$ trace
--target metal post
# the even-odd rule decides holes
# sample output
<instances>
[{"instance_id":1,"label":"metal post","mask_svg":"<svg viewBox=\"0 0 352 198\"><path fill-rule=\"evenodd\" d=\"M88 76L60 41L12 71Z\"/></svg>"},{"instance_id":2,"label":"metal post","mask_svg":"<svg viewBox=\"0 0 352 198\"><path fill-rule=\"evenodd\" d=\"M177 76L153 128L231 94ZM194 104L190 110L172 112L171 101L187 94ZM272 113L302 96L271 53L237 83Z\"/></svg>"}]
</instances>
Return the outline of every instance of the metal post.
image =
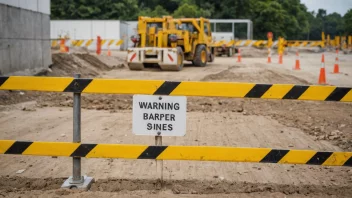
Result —
<instances>
[{"instance_id":1,"label":"metal post","mask_svg":"<svg viewBox=\"0 0 352 198\"><path fill-rule=\"evenodd\" d=\"M251 31L251 35L250 33L251 39L253 39L253 23L254 22L250 21L250 24L251 28L250 26Z\"/></svg>"},{"instance_id":2,"label":"metal post","mask_svg":"<svg viewBox=\"0 0 352 198\"><path fill-rule=\"evenodd\" d=\"M67 179L61 187L64 188L68 188L70 189L75 188L88 190L93 182L94 182L94 178L81 175L81 158L79 157L73 157L73 175ZM81 143L81 93L76 91L73 95L73 142L76 143ZM79 74L75 74L73 78L78 79L82 76ZM77 85L78 87L79 85L79 81L76 81Z\"/></svg>"},{"instance_id":3,"label":"metal post","mask_svg":"<svg viewBox=\"0 0 352 198\"><path fill-rule=\"evenodd\" d=\"M247 22L247 40L250 40L251 38L251 33L250 22Z\"/></svg>"},{"instance_id":4,"label":"metal post","mask_svg":"<svg viewBox=\"0 0 352 198\"><path fill-rule=\"evenodd\" d=\"M232 23L232 30L233 36L233 40L235 40L235 23Z\"/></svg>"},{"instance_id":5,"label":"metal post","mask_svg":"<svg viewBox=\"0 0 352 198\"><path fill-rule=\"evenodd\" d=\"M162 185L163 182L163 160L156 160L156 163L157 175L160 175L160 181ZM155 145L158 146L162 146L162 136L160 136L160 134L157 136L155 136Z\"/></svg>"},{"instance_id":6,"label":"metal post","mask_svg":"<svg viewBox=\"0 0 352 198\"><path fill-rule=\"evenodd\" d=\"M73 104L73 142L76 143L80 143L81 141L81 93L74 93ZM83 183L83 178L81 175L81 158L79 157L73 157L73 176L71 184L72 183ZM74 77L76 79L80 78L81 74L75 74Z\"/></svg>"}]
</instances>

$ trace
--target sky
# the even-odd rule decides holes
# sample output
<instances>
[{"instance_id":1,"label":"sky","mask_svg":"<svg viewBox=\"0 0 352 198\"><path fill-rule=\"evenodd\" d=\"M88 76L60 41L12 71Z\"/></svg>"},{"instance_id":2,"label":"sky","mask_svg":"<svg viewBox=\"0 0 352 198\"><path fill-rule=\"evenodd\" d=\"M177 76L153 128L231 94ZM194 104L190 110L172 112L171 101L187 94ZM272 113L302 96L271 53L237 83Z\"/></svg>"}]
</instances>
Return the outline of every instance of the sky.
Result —
<instances>
[{"instance_id":1,"label":"sky","mask_svg":"<svg viewBox=\"0 0 352 198\"><path fill-rule=\"evenodd\" d=\"M329 14L335 12L336 12L342 15L342 16L350 9L352 9L352 0L301 0L301 3L304 3L307 7L309 11L316 11L320 8L327 10L327 14Z\"/></svg>"}]
</instances>

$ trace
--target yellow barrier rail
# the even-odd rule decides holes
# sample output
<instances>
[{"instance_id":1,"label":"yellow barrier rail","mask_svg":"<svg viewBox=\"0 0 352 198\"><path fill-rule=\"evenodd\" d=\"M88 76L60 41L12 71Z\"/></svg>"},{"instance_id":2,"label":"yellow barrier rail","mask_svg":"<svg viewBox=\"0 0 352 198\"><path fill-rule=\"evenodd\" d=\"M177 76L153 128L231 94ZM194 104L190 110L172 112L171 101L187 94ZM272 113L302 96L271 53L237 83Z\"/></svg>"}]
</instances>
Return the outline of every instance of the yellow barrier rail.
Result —
<instances>
[{"instance_id":1,"label":"yellow barrier rail","mask_svg":"<svg viewBox=\"0 0 352 198\"><path fill-rule=\"evenodd\" d=\"M347 87L308 85L280 84L264 84L246 83L224 82L203 82L181 81L147 80L133 80L111 79L76 79L68 77L35 77L11 76L9 77L0 77L0 90L21 90L44 91L61 92L113 94L136 94L159 95L184 96L200 96L223 97L248 98L275 99L309 100L326 101L331 101L352 102L352 89Z\"/></svg>"},{"instance_id":2,"label":"yellow barrier rail","mask_svg":"<svg viewBox=\"0 0 352 198\"><path fill-rule=\"evenodd\" d=\"M157 146L139 145L117 144L90 144L59 142L29 142L10 140L0 140L0 154L34 155L37 156L59 156L74 157L97 158L115 158L138 159L174 160L220 161L235 162L277 163L282 164L302 164L311 165L334 166L352 166L352 152L322 152L311 150L292 150L265 148L247 148L229 147L207 146Z\"/></svg>"}]
</instances>

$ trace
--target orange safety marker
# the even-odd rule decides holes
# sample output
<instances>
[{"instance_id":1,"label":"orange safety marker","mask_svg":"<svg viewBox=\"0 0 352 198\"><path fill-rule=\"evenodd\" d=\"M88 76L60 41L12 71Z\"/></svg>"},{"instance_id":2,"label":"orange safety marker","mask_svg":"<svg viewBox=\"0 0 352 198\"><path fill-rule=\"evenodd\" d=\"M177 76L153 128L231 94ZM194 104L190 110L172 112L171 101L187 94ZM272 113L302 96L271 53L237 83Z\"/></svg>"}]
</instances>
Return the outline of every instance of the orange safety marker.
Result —
<instances>
[{"instance_id":1,"label":"orange safety marker","mask_svg":"<svg viewBox=\"0 0 352 198\"><path fill-rule=\"evenodd\" d=\"M300 64L299 53L297 49L296 56L296 63L294 69L295 70L300 70Z\"/></svg>"},{"instance_id":2,"label":"orange safety marker","mask_svg":"<svg viewBox=\"0 0 352 198\"><path fill-rule=\"evenodd\" d=\"M65 51L66 53L65 40L64 39L60 39L60 52L64 53Z\"/></svg>"},{"instance_id":3,"label":"orange safety marker","mask_svg":"<svg viewBox=\"0 0 352 198\"><path fill-rule=\"evenodd\" d=\"M271 63L271 50L272 49L268 48L268 59L267 63Z\"/></svg>"},{"instance_id":4,"label":"orange safety marker","mask_svg":"<svg viewBox=\"0 0 352 198\"><path fill-rule=\"evenodd\" d=\"M108 50L107 55L110 56L111 56L111 54L110 47L108 45Z\"/></svg>"},{"instance_id":5,"label":"orange safety marker","mask_svg":"<svg viewBox=\"0 0 352 198\"><path fill-rule=\"evenodd\" d=\"M100 55L101 53L101 45L102 41L100 36L97 36L97 44L96 51L97 55Z\"/></svg>"},{"instance_id":6,"label":"orange safety marker","mask_svg":"<svg viewBox=\"0 0 352 198\"><path fill-rule=\"evenodd\" d=\"M241 61L241 53L239 48L238 50L238 60L236 61L240 63Z\"/></svg>"},{"instance_id":7,"label":"orange safety marker","mask_svg":"<svg viewBox=\"0 0 352 198\"><path fill-rule=\"evenodd\" d=\"M320 70L319 79L318 83L321 84L326 84L326 80L325 65L325 57L323 52L321 62L321 66Z\"/></svg>"},{"instance_id":8,"label":"orange safety marker","mask_svg":"<svg viewBox=\"0 0 352 198\"><path fill-rule=\"evenodd\" d=\"M337 74L340 73L339 70L339 60L338 55L339 51L340 50L336 49L336 56L335 61L333 74Z\"/></svg>"},{"instance_id":9,"label":"orange safety marker","mask_svg":"<svg viewBox=\"0 0 352 198\"><path fill-rule=\"evenodd\" d=\"M283 64L283 56L281 52L279 55L279 64Z\"/></svg>"}]
</instances>

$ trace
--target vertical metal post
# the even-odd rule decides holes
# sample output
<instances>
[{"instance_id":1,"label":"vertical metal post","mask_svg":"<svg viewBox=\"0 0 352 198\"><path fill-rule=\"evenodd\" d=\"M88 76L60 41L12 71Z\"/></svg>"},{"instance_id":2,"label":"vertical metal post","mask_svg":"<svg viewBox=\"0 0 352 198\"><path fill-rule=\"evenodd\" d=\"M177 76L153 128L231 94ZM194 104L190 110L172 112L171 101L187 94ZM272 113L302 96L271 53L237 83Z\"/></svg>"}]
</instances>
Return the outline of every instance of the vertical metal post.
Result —
<instances>
[{"instance_id":1,"label":"vertical metal post","mask_svg":"<svg viewBox=\"0 0 352 198\"><path fill-rule=\"evenodd\" d=\"M250 40L251 38L251 33L250 22L247 22L247 40Z\"/></svg>"},{"instance_id":2,"label":"vertical metal post","mask_svg":"<svg viewBox=\"0 0 352 198\"><path fill-rule=\"evenodd\" d=\"M80 143L81 141L81 93L74 93L73 104L73 142L76 143ZM73 172L72 183L83 183L83 178L81 175L81 158L79 157L73 157ZM74 78L80 78L81 74L76 74L75 73Z\"/></svg>"},{"instance_id":3,"label":"vertical metal post","mask_svg":"<svg viewBox=\"0 0 352 198\"><path fill-rule=\"evenodd\" d=\"M156 160L156 163L157 175L160 175L160 179L162 185L163 182L163 160ZM162 136L158 135L159 136L155 136L155 145L158 146L162 146Z\"/></svg>"},{"instance_id":4,"label":"vertical metal post","mask_svg":"<svg viewBox=\"0 0 352 198\"><path fill-rule=\"evenodd\" d=\"M93 182L94 182L94 178L86 176L82 176L81 173L81 158L79 157L73 157L73 175L66 180L65 181L62 185L61 188L66 188L71 189L76 188L81 189L88 190ZM73 97L73 142L76 143L81 143L81 93L79 92L74 92ZM73 78L78 79L82 76L79 74L75 74ZM74 87L78 86L79 88L79 82L75 81ZM79 146L78 149L80 148Z\"/></svg>"},{"instance_id":5,"label":"vertical metal post","mask_svg":"<svg viewBox=\"0 0 352 198\"><path fill-rule=\"evenodd\" d=\"M250 37L251 35L251 39L253 39L253 23L254 22L250 21L250 26L251 32Z\"/></svg>"},{"instance_id":6,"label":"vertical metal post","mask_svg":"<svg viewBox=\"0 0 352 198\"><path fill-rule=\"evenodd\" d=\"M232 23L232 33L233 39L231 40L235 40L235 23Z\"/></svg>"},{"instance_id":7,"label":"vertical metal post","mask_svg":"<svg viewBox=\"0 0 352 198\"><path fill-rule=\"evenodd\" d=\"M232 31L233 35L232 33L233 37L233 40L235 40L235 23L232 23Z\"/></svg>"}]
</instances>

